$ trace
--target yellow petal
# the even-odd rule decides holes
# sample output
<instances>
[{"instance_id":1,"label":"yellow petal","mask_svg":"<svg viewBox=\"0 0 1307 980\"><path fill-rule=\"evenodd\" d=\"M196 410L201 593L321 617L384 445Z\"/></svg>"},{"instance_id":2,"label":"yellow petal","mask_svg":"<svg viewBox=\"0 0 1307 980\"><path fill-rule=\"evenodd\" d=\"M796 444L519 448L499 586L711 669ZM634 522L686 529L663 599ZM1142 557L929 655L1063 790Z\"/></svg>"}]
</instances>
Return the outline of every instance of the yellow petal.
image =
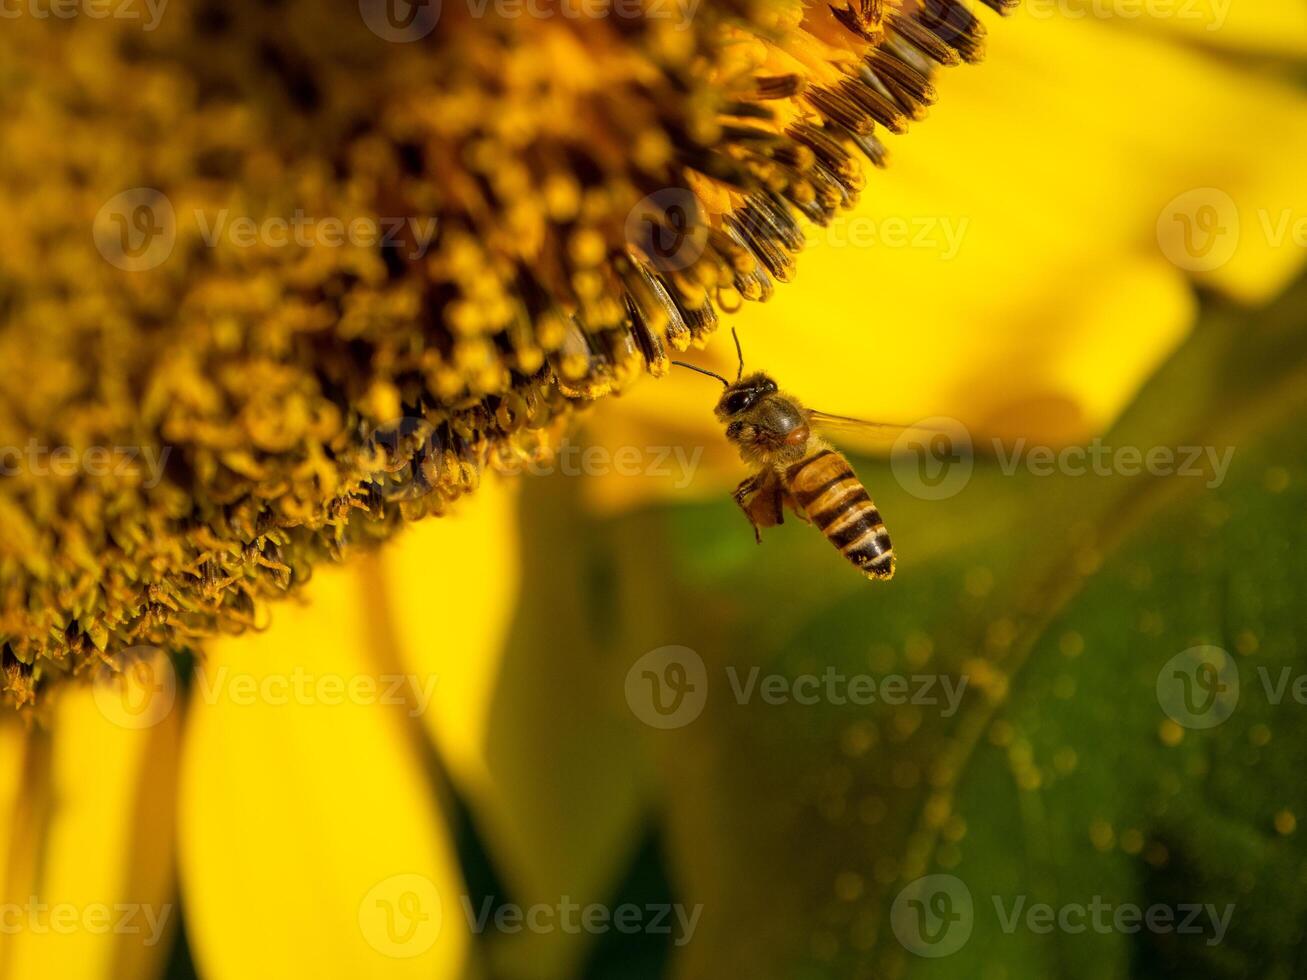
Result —
<instances>
[{"instance_id":1,"label":"yellow petal","mask_svg":"<svg viewBox=\"0 0 1307 980\"><path fill-rule=\"evenodd\" d=\"M1019 435L1054 444L1086 438L1108 426L1140 384L1186 335L1194 319L1194 280L1248 302L1265 302L1300 273L1307 250L1307 193L1300 171L1307 149L1307 93L1246 66L1177 44L1147 25L1040 17L1027 9L992 27L986 64L941 73L939 105L905 137L895 141L889 170L870 174L858 208L825 229L813 228L794 283L763 305L748 304L736 318L748 367L769 370L802 401L829 412L903 424L940 415L959 419L978 437ZM588 420L597 441L607 448L682 440L689 446L721 444L722 434L710 413L718 391L710 379L677 370L668 381L644 384ZM629 503L648 492L685 493L667 481L619 479L586 482L586 489L607 506ZM717 491L744 471L711 465L721 456L709 449L693 489ZM708 361L734 377L735 349L723 330L713 339Z\"/></svg>"},{"instance_id":2,"label":"yellow petal","mask_svg":"<svg viewBox=\"0 0 1307 980\"><path fill-rule=\"evenodd\" d=\"M536 504L519 518L517 489L492 480L448 517L411 528L383 552L387 602L394 611L403 662L417 674L439 674L435 700L422 717L468 799L484 841L514 902L521 905L606 902L622 874L641 815L647 777L631 729L606 695L622 685L608 674L612 660L597 640L593 612L587 600L595 573L575 543L584 539L572 482L531 476L530 498ZM555 930L540 934L528 931L496 937L498 953L515 965L506 975L570 976L591 937ZM527 567L522 568L522 539L529 540Z\"/></svg>"},{"instance_id":3,"label":"yellow petal","mask_svg":"<svg viewBox=\"0 0 1307 980\"><path fill-rule=\"evenodd\" d=\"M487 479L475 496L461 501L442 519L419 522L407 529L380 554L385 585L384 602L389 606L405 666L417 675L435 679L431 700L421 717L449 769L466 792L478 796L487 790L491 779L487 767L487 732L493 696L520 586L517 504L519 480Z\"/></svg>"},{"instance_id":4,"label":"yellow petal","mask_svg":"<svg viewBox=\"0 0 1307 980\"><path fill-rule=\"evenodd\" d=\"M173 814L179 717L174 709L147 716L144 725L127 724L104 690L78 686L62 693L48 732L35 729L27 738L24 791L32 795L11 812L22 812L12 844L23 843L28 853L10 851L4 913L22 924L3 950L9 977L111 977L156 975L166 960L176 927Z\"/></svg>"},{"instance_id":5,"label":"yellow petal","mask_svg":"<svg viewBox=\"0 0 1307 980\"><path fill-rule=\"evenodd\" d=\"M1287 56L1300 56L1307 52L1307 5L1281 0L1027 0L1027 8L1037 17L1097 18L1125 28L1148 29L1163 32L1197 45Z\"/></svg>"},{"instance_id":6,"label":"yellow petal","mask_svg":"<svg viewBox=\"0 0 1307 980\"><path fill-rule=\"evenodd\" d=\"M23 866L25 853L30 853L29 840L20 836L24 823L24 816L20 809L23 770L25 755L25 737L22 725L15 716L0 717L0 902L8 903L19 900L18 893L27 890L28 873ZM0 930L0 975L9 976L8 962L12 951L12 939L7 930Z\"/></svg>"},{"instance_id":7,"label":"yellow petal","mask_svg":"<svg viewBox=\"0 0 1307 980\"><path fill-rule=\"evenodd\" d=\"M826 410L903 421L948 414L981 431L1016 406L1056 395L1080 410L1080 436L1105 427L1134 389L1121 381L1143 378L1186 332L1181 289L1191 274L1170 261L1159 245L1156 226L1168 201L1192 187L1221 186L1249 212L1287 207L1307 217L1295 160L1307 153L1307 99L1301 94L1147 36L1090 22L1036 21L1019 15L991 33L991 57L981 68L945 74L934 115L897 144L891 169L875 177L845 227L816 234L795 286L738 318L747 356L784 366L783 382ZM1250 299L1268 297L1301 268L1303 252L1247 234L1229 262L1205 278ZM1032 436L1054 440L1078 433L1034 431ZM798 358L783 353L797 342L810 353ZM1147 282L1135 307L1123 300ZM872 244L856 248L857 228ZM1113 357L1105 357L1101 345L1110 337Z\"/></svg>"},{"instance_id":8,"label":"yellow petal","mask_svg":"<svg viewBox=\"0 0 1307 980\"><path fill-rule=\"evenodd\" d=\"M21 723L15 715L0 716L0 842L6 844L10 841L13 830L14 808L17 802L21 783L21 774L25 743L24 731ZM0 846L0 862L4 861L7 849Z\"/></svg>"},{"instance_id":9,"label":"yellow petal","mask_svg":"<svg viewBox=\"0 0 1307 980\"><path fill-rule=\"evenodd\" d=\"M366 555L361 563L318 571L301 602L281 605L268 632L215 642L192 687L180 792L180 849L190 937L201 974L212 980L297 977L457 977L468 947L461 902L463 887L444 816L423 767L419 734L403 700L409 680L385 669L388 624L372 617Z\"/></svg>"}]
</instances>

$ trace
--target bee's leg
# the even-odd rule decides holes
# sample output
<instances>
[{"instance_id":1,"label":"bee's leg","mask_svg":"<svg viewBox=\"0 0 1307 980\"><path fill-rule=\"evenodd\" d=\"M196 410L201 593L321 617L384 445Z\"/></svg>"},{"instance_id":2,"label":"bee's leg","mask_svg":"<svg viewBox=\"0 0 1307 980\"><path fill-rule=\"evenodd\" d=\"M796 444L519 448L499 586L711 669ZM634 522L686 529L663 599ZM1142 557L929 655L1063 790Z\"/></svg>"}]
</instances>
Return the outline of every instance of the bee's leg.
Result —
<instances>
[{"instance_id":1,"label":"bee's leg","mask_svg":"<svg viewBox=\"0 0 1307 980\"><path fill-rule=\"evenodd\" d=\"M778 487L780 494L778 498L777 508L778 512L781 510L781 501L801 520L808 524L812 524L811 519L804 509L799 505L788 489L783 486L779 486L780 482L778 479ZM777 523L781 523L778 519Z\"/></svg>"},{"instance_id":2,"label":"bee's leg","mask_svg":"<svg viewBox=\"0 0 1307 980\"><path fill-rule=\"evenodd\" d=\"M759 526L752 513L748 498L756 492L761 475L754 475L742 481L733 493L733 498L753 527L757 543L761 544L761 536Z\"/></svg>"},{"instance_id":3,"label":"bee's leg","mask_svg":"<svg viewBox=\"0 0 1307 980\"><path fill-rule=\"evenodd\" d=\"M761 528L774 526L782 522L780 480L774 472L769 470L753 476L741 482L734 492L733 497L753 527L756 540L761 543Z\"/></svg>"}]
</instances>

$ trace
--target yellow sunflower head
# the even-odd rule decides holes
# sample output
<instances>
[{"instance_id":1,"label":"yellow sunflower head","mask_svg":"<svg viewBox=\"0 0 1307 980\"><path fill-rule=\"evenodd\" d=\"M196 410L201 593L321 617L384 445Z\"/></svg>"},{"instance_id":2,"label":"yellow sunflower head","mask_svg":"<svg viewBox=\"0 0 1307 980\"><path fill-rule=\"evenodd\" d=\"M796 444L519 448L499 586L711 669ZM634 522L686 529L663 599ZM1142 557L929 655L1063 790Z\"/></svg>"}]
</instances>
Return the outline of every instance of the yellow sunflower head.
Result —
<instances>
[{"instance_id":1,"label":"yellow sunflower head","mask_svg":"<svg viewBox=\"0 0 1307 980\"><path fill-rule=\"evenodd\" d=\"M4 703L30 703L50 678L87 670L139 642L172 646L260 624L260 603L305 581L312 567L474 489L484 468L549 450L574 409L668 368L668 352L701 343L725 313L789 280L806 222L824 223L858 196L861 157L883 163L882 132L899 132L933 100L932 68L979 57L985 30L960 0L854 1L845 7L774 0L549 5L527 18L460 8L413 7L406 18L367 0L357 10L309 4L189 4L142 32L135 23L16 20L0 39L5 66L0 98L0 204L20 245L0 255L0 354L27 369L0 378L0 424L25 450L0 481L0 649Z\"/></svg>"}]
</instances>

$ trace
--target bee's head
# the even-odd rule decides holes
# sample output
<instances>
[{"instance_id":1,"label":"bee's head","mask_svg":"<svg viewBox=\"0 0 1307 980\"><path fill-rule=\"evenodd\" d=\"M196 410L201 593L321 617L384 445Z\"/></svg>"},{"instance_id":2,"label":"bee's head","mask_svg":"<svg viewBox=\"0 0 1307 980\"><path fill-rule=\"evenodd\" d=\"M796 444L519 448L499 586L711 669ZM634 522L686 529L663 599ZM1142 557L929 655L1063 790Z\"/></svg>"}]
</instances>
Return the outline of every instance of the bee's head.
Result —
<instances>
[{"instance_id":1,"label":"bee's head","mask_svg":"<svg viewBox=\"0 0 1307 980\"><path fill-rule=\"evenodd\" d=\"M716 416L724 423L747 413L768 395L776 393L778 389L775 381L765 374L758 372L727 386L715 409Z\"/></svg>"},{"instance_id":2,"label":"bee's head","mask_svg":"<svg viewBox=\"0 0 1307 980\"><path fill-rule=\"evenodd\" d=\"M716 417L726 424L726 437L737 447L745 461L754 464L801 458L810 436L806 413L793 399L779 393L775 381L765 374L756 373L727 386L715 410Z\"/></svg>"},{"instance_id":3,"label":"bee's head","mask_svg":"<svg viewBox=\"0 0 1307 980\"><path fill-rule=\"evenodd\" d=\"M779 394L776 382L762 371L743 377L743 357L738 337L732 330L741 367L734 383L711 371L678 361L672 363L712 377L721 382L725 389L715 408L715 416L726 425L726 436L735 445L746 462L757 464L801 458L810 436L806 412L792 399Z\"/></svg>"}]
</instances>

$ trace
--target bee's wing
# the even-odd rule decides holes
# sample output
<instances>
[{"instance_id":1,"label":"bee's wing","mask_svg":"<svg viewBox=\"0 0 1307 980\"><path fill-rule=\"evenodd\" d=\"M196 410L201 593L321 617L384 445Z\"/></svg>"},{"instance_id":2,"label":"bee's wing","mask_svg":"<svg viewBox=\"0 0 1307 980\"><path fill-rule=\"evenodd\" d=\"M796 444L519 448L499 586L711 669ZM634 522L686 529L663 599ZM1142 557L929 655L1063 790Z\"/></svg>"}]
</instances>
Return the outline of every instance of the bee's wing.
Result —
<instances>
[{"instance_id":1,"label":"bee's wing","mask_svg":"<svg viewBox=\"0 0 1307 980\"><path fill-rule=\"evenodd\" d=\"M935 431L924 426L911 424L901 424L873 421L809 410L808 414L810 423L822 428L859 429L895 434L911 431Z\"/></svg>"},{"instance_id":2,"label":"bee's wing","mask_svg":"<svg viewBox=\"0 0 1307 980\"><path fill-rule=\"evenodd\" d=\"M879 422L832 414L809 409L808 416L811 425L821 429L835 429L856 432L876 439L888 441L910 432L926 433L940 431L930 427L917 424L902 424Z\"/></svg>"},{"instance_id":3,"label":"bee's wing","mask_svg":"<svg viewBox=\"0 0 1307 980\"><path fill-rule=\"evenodd\" d=\"M810 423L822 428L835 428L844 429L857 428L877 430L890 430L899 431L905 427L827 413L810 409L808 413Z\"/></svg>"}]
</instances>

